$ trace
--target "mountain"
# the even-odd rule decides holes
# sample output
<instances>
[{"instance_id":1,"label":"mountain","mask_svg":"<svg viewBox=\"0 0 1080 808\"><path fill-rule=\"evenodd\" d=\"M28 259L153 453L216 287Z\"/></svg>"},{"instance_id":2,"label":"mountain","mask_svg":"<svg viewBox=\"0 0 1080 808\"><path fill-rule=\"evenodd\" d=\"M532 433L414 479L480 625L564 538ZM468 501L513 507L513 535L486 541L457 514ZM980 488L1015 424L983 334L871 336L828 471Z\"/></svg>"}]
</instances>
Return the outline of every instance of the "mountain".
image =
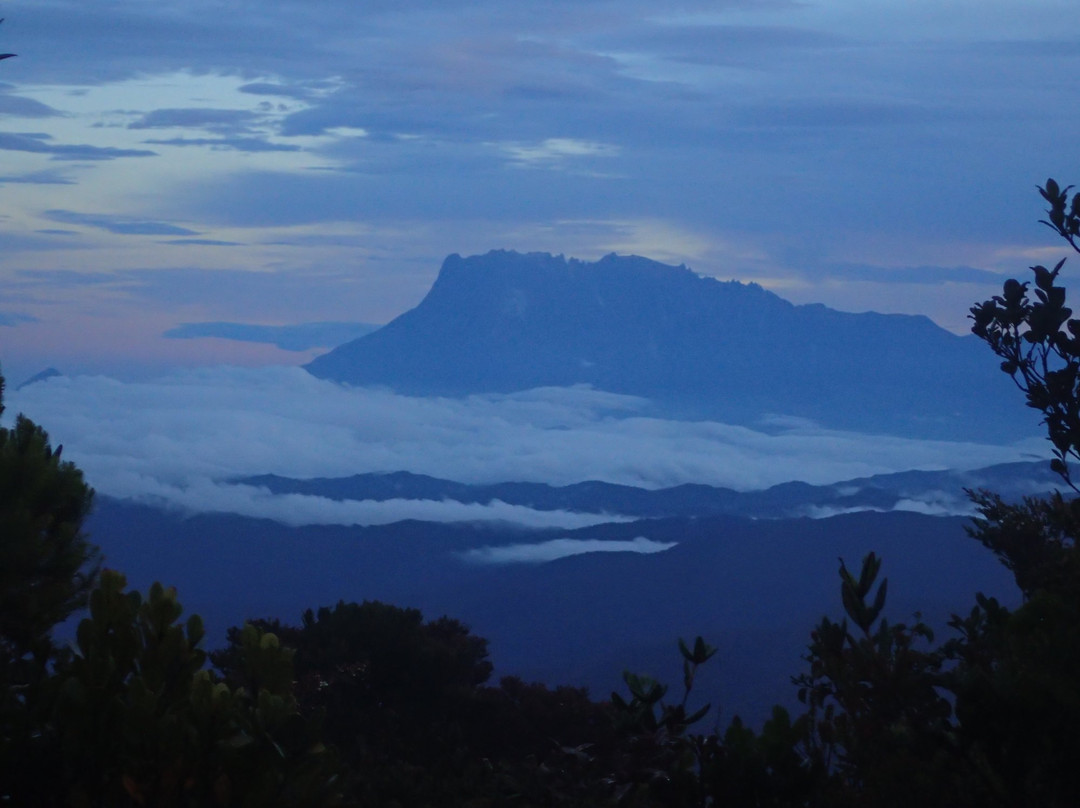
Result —
<instances>
[{"instance_id":1,"label":"mountain","mask_svg":"<svg viewBox=\"0 0 1080 808\"><path fill-rule=\"evenodd\" d=\"M990 351L975 338L953 335L922 316L843 313L818 304L797 306L754 284L720 281L643 258L609 255L594 264L547 254L494 251L478 257L448 256L431 290L420 304L380 329L324 354L305 366L315 376L356 385L387 386L405 394L458 396L479 393L503 393L545 386L590 385L601 390L647 398L665 416L754 424L767 415L803 417L829 427L929 438L1004 440L1036 434L1036 416L1024 412L1019 394L1001 375Z\"/></svg>"},{"instance_id":2,"label":"mountain","mask_svg":"<svg viewBox=\"0 0 1080 808\"><path fill-rule=\"evenodd\" d=\"M809 633L822 615L842 616L837 557L854 566L871 549L884 559L883 575L889 578L889 619L907 621L917 609L933 627L944 630L950 613L968 613L978 590L1012 605L1020 599L1010 574L986 549L963 532L968 520L909 513L855 513L826 519L754 520L730 516L647 520L567 531L408 521L379 526L287 526L272 521L225 514L184 515L174 510L99 496L86 528L104 553L106 566L125 571L133 588L145 589L155 579L176 587L187 614L201 614L208 630L206 648L221 647L227 627L254 617L277 617L294 625L305 608L369 599L418 608L432 619L444 614L463 620L489 641L497 674L589 686L599 698L619 688L622 670L654 674L675 686L681 675L676 639L700 634L721 650L698 690L729 717L736 712L755 724L767 717L769 705L779 701L795 706L790 676L801 671ZM468 549L564 539L626 540L641 536L676 546L659 553L595 552L545 563L501 565L470 562Z\"/></svg>"},{"instance_id":3,"label":"mountain","mask_svg":"<svg viewBox=\"0 0 1080 808\"><path fill-rule=\"evenodd\" d=\"M786 482L763 490L741 491L702 484L686 484L658 490L594 481L562 486L524 482L510 482L482 485L462 483L408 472L368 473L339 478L294 479L271 474L241 478L234 482L265 488L273 494L299 494L343 501L427 500L485 504L496 501L538 510L604 513L637 518L687 517L730 515L770 519L828 515L865 510L905 510L939 514L965 514L973 510L964 490L991 489L1010 501L1018 501L1025 496L1046 496L1061 486L1061 478L1050 471L1047 461L1002 464L976 470L910 471L877 475L825 485L813 485L803 482Z\"/></svg>"}]
</instances>

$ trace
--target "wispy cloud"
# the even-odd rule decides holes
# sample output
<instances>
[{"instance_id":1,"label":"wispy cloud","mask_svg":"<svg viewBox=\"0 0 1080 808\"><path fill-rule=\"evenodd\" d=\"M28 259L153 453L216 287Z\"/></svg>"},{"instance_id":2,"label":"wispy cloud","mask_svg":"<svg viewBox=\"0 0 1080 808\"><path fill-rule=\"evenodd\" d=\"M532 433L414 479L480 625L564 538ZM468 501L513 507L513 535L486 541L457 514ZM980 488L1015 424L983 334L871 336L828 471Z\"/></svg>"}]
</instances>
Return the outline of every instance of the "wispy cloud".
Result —
<instances>
[{"instance_id":1,"label":"wispy cloud","mask_svg":"<svg viewBox=\"0 0 1080 808\"><path fill-rule=\"evenodd\" d=\"M2 286L9 294L20 293L41 300L55 299L59 290L94 289L86 298L122 305L133 300L142 311L170 312L176 306L197 307L189 310L217 322L287 323L312 322L318 314L328 315L326 322L344 322L361 304L388 293L372 285L370 278L349 267L302 265L298 268L286 267L275 271L220 269L186 265L176 265L154 268L106 271L59 269L16 270L14 277ZM153 239L153 244L168 243L169 249L160 252L173 256L207 251L217 255L237 250L236 242L216 243L216 239L184 238ZM156 338L164 330L192 317L190 313L184 317L166 316L159 331L147 338ZM323 298L325 286L336 287L336 304L329 308ZM69 233L62 237L74 247L80 246L81 240ZM23 238L12 247L25 249L35 246ZM0 232L0 246L11 242Z\"/></svg>"},{"instance_id":2,"label":"wispy cloud","mask_svg":"<svg viewBox=\"0 0 1080 808\"><path fill-rule=\"evenodd\" d=\"M619 147L614 145L567 138L549 138L537 143L510 143L498 144L498 148L506 154L512 164L524 167L536 167L553 168L562 167L572 160L580 158L604 158L617 156L620 152Z\"/></svg>"},{"instance_id":3,"label":"wispy cloud","mask_svg":"<svg viewBox=\"0 0 1080 808\"><path fill-rule=\"evenodd\" d=\"M907 267L865 266L855 265L836 265L820 268L818 276L841 280L887 284L909 284L940 285L948 283L981 284L989 284L1000 285L1009 276L998 272L966 266L950 267L923 266Z\"/></svg>"},{"instance_id":4,"label":"wispy cloud","mask_svg":"<svg viewBox=\"0 0 1080 808\"><path fill-rule=\"evenodd\" d=\"M240 92L254 95L307 100L320 96L319 90L310 86L300 85L292 85L270 82L251 82L238 88Z\"/></svg>"},{"instance_id":5,"label":"wispy cloud","mask_svg":"<svg viewBox=\"0 0 1080 808\"><path fill-rule=\"evenodd\" d=\"M258 116L250 110L207 108L184 108L182 109L157 109L145 114L128 124L128 129L181 128L197 128L223 134L250 133L252 124Z\"/></svg>"},{"instance_id":6,"label":"wispy cloud","mask_svg":"<svg viewBox=\"0 0 1080 808\"><path fill-rule=\"evenodd\" d=\"M160 243L175 246L209 246L218 247L225 246L229 247L238 246L244 246L239 242L212 239L194 238L181 238L161 241Z\"/></svg>"},{"instance_id":7,"label":"wispy cloud","mask_svg":"<svg viewBox=\"0 0 1080 808\"><path fill-rule=\"evenodd\" d=\"M59 172L50 170L43 170L21 174L0 176L0 183L28 184L43 185L72 185L76 183L71 178Z\"/></svg>"},{"instance_id":8,"label":"wispy cloud","mask_svg":"<svg viewBox=\"0 0 1080 808\"><path fill-rule=\"evenodd\" d=\"M90 227L121 235L184 236L196 236L199 232L165 222L115 215L85 213L63 210L49 210L44 214L47 219L66 224Z\"/></svg>"},{"instance_id":9,"label":"wispy cloud","mask_svg":"<svg viewBox=\"0 0 1080 808\"><path fill-rule=\"evenodd\" d=\"M377 326L362 323L344 322L321 322L278 326L224 322L207 322L203 323L186 323L166 331L164 337L179 339L214 338L273 344L285 350L304 351L317 347L330 348L343 344L373 331Z\"/></svg>"},{"instance_id":10,"label":"wispy cloud","mask_svg":"<svg viewBox=\"0 0 1080 808\"><path fill-rule=\"evenodd\" d=\"M21 323L37 322L38 318L30 315L17 312L10 312L0 311L0 326L14 326Z\"/></svg>"},{"instance_id":11,"label":"wispy cloud","mask_svg":"<svg viewBox=\"0 0 1080 808\"><path fill-rule=\"evenodd\" d=\"M157 480L139 476L125 478L110 494L192 512L223 512L273 520L295 526L320 524L339 525L380 525L409 520L436 522L482 522L509 523L533 529L555 528L568 529L584 528L607 522L628 521L617 515L535 510L527 507L496 501L484 504L408 499L377 501L334 500L322 497L296 494L273 494L266 489L245 485L231 485L203 479L180 485L164 484Z\"/></svg>"},{"instance_id":12,"label":"wispy cloud","mask_svg":"<svg viewBox=\"0 0 1080 808\"><path fill-rule=\"evenodd\" d=\"M43 133L0 133L0 150L34 153L50 155L54 160L87 160L94 161L113 160L121 158L155 156L157 152L141 149L132 149L86 145L70 145L53 143L51 135Z\"/></svg>"},{"instance_id":13,"label":"wispy cloud","mask_svg":"<svg viewBox=\"0 0 1080 808\"><path fill-rule=\"evenodd\" d=\"M184 147L207 147L213 149L224 149L250 153L267 152L297 152L301 150L298 145L275 143L260 137L219 137L217 138L191 138L147 139L142 142L151 145L164 145Z\"/></svg>"},{"instance_id":14,"label":"wispy cloud","mask_svg":"<svg viewBox=\"0 0 1080 808\"><path fill-rule=\"evenodd\" d=\"M47 105L33 99L21 96L8 94L0 89L0 115L24 118L47 118L62 115L59 111Z\"/></svg>"}]
</instances>

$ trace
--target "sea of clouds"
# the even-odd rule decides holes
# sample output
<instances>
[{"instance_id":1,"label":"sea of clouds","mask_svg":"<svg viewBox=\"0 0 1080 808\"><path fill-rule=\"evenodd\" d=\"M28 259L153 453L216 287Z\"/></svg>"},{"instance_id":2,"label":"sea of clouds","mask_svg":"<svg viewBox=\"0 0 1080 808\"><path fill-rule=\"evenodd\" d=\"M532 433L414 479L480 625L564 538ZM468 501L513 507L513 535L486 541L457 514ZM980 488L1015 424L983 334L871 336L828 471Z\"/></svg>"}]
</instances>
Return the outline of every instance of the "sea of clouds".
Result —
<instances>
[{"instance_id":1,"label":"sea of clouds","mask_svg":"<svg viewBox=\"0 0 1080 808\"><path fill-rule=\"evenodd\" d=\"M149 381L125 382L102 376L55 377L7 394L5 424L19 411L41 424L101 494L171 505L189 511L231 512L297 524L380 524L411 518L433 521L508 521L535 527L577 528L618 519L616 515L539 511L495 501L484 505L412 500L341 502L309 495L274 495L265 489L232 481L259 473L304 478L405 470L468 483L527 481L561 485L593 479L654 489L696 482L750 491L793 480L822 484L907 469L969 469L1045 455L1045 442L1037 439L1007 446L919 440L825 430L804 421L769 419L760 430L706 421L681 421L645 416L647 401L581 387L540 389L505 395L477 395L459 399L406 397L383 389L352 388L321 380L296 367L216 367L179 371Z\"/></svg>"}]
</instances>

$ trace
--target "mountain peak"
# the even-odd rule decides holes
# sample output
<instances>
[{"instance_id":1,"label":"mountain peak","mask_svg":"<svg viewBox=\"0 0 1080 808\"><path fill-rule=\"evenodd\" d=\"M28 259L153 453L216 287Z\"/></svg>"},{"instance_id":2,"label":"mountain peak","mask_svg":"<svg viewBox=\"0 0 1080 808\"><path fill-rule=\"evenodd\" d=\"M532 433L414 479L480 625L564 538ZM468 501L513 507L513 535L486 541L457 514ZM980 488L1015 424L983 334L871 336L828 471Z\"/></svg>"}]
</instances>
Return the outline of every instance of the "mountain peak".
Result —
<instances>
[{"instance_id":1,"label":"mountain peak","mask_svg":"<svg viewBox=\"0 0 1080 808\"><path fill-rule=\"evenodd\" d=\"M455 276L463 273L490 274L503 278L513 277L520 273L546 276L561 276L576 277L584 274L616 272L644 275L667 275L679 274L696 278L701 277L683 265L677 267L663 264L647 258L635 255L622 256L612 252L592 263L573 258L542 252L523 253L512 250L499 249L480 255L464 257L457 253L449 255L443 263L438 277Z\"/></svg>"},{"instance_id":2,"label":"mountain peak","mask_svg":"<svg viewBox=\"0 0 1080 808\"><path fill-rule=\"evenodd\" d=\"M1016 428L1018 404L995 376L993 362L974 340L957 337L923 318L838 312L820 305L796 306L760 286L701 276L684 266L670 266L639 256L608 255L592 263L550 254L497 250L476 256L448 255L432 288L420 304L382 328L319 357L306 367L313 375L357 385L381 385L415 395L464 395L585 384L602 390L648 398L666 415L713 418L751 424L767 414L807 418L829 426L914 435L954 438L976 432L983 438L1031 431Z\"/></svg>"}]
</instances>

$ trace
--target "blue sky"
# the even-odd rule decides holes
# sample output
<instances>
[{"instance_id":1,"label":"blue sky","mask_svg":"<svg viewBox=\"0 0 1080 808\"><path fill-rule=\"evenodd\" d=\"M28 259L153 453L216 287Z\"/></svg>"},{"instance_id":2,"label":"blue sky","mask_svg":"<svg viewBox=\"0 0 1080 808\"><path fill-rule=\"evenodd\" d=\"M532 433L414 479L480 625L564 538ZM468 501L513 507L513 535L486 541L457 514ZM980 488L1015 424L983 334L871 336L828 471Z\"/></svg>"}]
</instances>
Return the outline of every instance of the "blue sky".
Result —
<instances>
[{"instance_id":1,"label":"blue sky","mask_svg":"<svg viewBox=\"0 0 1080 808\"><path fill-rule=\"evenodd\" d=\"M0 48L20 55L0 63L0 361L12 382L43 368L137 376L180 365L298 363L314 355L265 343L163 337L183 323L223 322L277 326L319 322L385 322L420 301L445 255L501 248L552 251L591 260L614 250L688 265L703 275L756 281L797 302L822 302L841 309L925 313L952 330L963 331L968 305L996 291L1002 276L1066 254L1036 221L1043 213L1034 186L1050 176L1078 182L1075 136L1080 124L1074 77L1080 65L1075 3L1062 0L754 2L413 2L267 1L259 3L40 0L3 3Z\"/></svg>"}]
</instances>

